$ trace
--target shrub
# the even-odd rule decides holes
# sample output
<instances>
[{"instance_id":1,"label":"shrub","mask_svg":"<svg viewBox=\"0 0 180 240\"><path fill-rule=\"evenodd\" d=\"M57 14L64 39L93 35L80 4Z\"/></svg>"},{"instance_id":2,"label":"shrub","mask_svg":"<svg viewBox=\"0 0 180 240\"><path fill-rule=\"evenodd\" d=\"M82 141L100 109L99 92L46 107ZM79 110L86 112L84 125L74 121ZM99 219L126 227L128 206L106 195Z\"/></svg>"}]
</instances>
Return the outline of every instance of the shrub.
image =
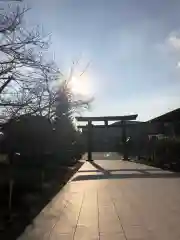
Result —
<instances>
[{"instance_id":1,"label":"shrub","mask_svg":"<svg viewBox=\"0 0 180 240\"><path fill-rule=\"evenodd\" d=\"M155 165L160 166L160 167L167 166L174 169L174 170L178 170L180 167L180 150L179 152L180 146L180 140L176 138L169 138L165 139L157 140L154 147L155 157L154 161Z\"/></svg>"}]
</instances>

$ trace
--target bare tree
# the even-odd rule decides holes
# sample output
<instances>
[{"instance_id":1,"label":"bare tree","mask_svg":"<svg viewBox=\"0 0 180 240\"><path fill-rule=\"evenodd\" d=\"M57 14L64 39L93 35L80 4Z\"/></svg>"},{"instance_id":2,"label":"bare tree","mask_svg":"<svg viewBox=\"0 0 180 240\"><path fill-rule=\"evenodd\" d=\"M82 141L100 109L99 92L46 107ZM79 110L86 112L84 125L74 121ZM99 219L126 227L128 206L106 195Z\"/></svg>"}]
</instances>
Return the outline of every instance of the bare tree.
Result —
<instances>
[{"instance_id":1,"label":"bare tree","mask_svg":"<svg viewBox=\"0 0 180 240\"><path fill-rule=\"evenodd\" d=\"M62 74L57 67L54 62L48 62L44 60L44 50L47 50L49 45L47 37L43 38L38 29L30 30L28 31L23 21L23 17L27 10L18 7L13 11L6 13L3 10L0 16L0 122L2 123L7 120L12 119L18 116L27 114L45 116L51 119L58 118L65 115L69 117L76 111L88 106L89 101L82 101L73 95L69 86L75 64L74 63L70 75L66 80L59 83Z\"/></svg>"},{"instance_id":2,"label":"bare tree","mask_svg":"<svg viewBox=\"0 0 180 240\"><path fill-rule=\"evenodd\" d=\"M17 7L14 11L7 13L2 12L0 15L0 112L3 119L7 119L23 113L42 113L45 107L52 97L50 93L50 82L55 80L59 72L57 68L55 68L54 64L50 62L45 62L43 58L43 51L48 48L48 39L42 37L38 29L28 31L23 24L23 16L27 10ZM37 107L39 108L37 112Z\"/></svg>"}]
</instances>

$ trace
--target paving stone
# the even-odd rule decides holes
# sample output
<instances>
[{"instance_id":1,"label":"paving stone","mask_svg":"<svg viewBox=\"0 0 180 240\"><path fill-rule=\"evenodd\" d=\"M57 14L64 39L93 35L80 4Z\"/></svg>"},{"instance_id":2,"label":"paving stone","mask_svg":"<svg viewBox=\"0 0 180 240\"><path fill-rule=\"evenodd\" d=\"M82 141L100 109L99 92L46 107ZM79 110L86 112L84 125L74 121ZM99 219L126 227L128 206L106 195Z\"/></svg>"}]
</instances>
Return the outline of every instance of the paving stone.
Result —
<instances>
[{"instance_id":1,"label":"paving stone","mask_svg":"<svg viewBox=\"0 0 180 240\"><path fill-rule=\"evenodd\" d=\"M122 232L122 228L117 215L115 212L114 208L111 202L110 206L104 206L106 207L99 206L99 229L100 233L111 232L111 233L114 232L114 233L118 232Z\"/></svg>"},{"instance_id":2,"label":"paving stone","mask_svg":"<svg viewBox=\"0 0 180 240\"><path fill-rule=\"evenodd\" d=\"M107 234L108 233L104 234L100 234L100 240L126 240L126 239L123 233L111 233Z\"/></svg>"},{"instance_id":3,"label":"paving stone","mask_svg":"<svg viewBox=\"0 0 180 240\"><path fill-rule=\"evenodd\" d=\"M99 240L99 235L98 230L93 227L91 227L84 225L78 225L74 236L74 240L85 240L83 239L91 240L89 239L94 240Z\"/></svg>"},{"instance_id":4,"label":"paving stone","mask_svg":"<svg viewBox=\"0 0 180 240\"><path fill-rule=\"evenodd\" d=\"M139 226L125 226L127 225L123 226L125 233L126 236L128 240L150 240L154 239L153 233L144 228L145 227Z\"/></svg>"},{"instance_id":5,"label":"paving stone","mask_svg":"<svg viewBox=\"0 0 180 240\"><path fill-rule=\"evenodd\" d=\"M42 211L26 229L22 235L17 240L32 240L41 239L45 240L49 239L54 240L58 239L87 240L92 239L97 240L125 240L170 240L180 240L180 230L179 226L180 218L180 178L172 173L144 165L131 162L125 162L118 160L98 160L93 164L86 162L70 181Z\"/></svg>"},{"instance_id":6,"label":"paving stone","mask_svg":"<svg viewBox=\"0 0 180 240\"><path fill-rule=\"evenodd\" d=\"M73 240L73 235L71 234L59 234L58 232L54 232L51 236L52 237L48 240Z\"/></svg>"}]
</instances>

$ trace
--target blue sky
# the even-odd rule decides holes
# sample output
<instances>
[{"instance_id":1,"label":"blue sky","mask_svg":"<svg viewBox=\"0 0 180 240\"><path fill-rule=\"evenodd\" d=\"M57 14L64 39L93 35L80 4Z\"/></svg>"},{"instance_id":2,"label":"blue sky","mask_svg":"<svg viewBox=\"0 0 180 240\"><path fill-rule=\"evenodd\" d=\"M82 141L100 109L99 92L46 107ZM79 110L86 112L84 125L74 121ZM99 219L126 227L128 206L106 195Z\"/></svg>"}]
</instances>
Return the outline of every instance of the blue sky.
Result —
<instances>
[{"instance_id":1,"label":"blue sky","mask_svg":"<svg viewBox=\"0 0 180 240\"><path fill-rule=\"evenodd\" d=\"M114 115L121 115L133 113L139 113L138 120L147 120L180 106L180 13L180 1L176 0L150 0L77 0L24 0L24 4L32 8L28 13L26 18L27 24L32 26L37 24L43 27L45 33L51 33L51 46L50 51L60 68L65 72L71 67L73 60L80 59L81 64L85 66L88 62L92 62L88 70L89 78L93 87L94 102L92 104L91 111L84 114L93 116Z\"/></svg>"}]
</instances>

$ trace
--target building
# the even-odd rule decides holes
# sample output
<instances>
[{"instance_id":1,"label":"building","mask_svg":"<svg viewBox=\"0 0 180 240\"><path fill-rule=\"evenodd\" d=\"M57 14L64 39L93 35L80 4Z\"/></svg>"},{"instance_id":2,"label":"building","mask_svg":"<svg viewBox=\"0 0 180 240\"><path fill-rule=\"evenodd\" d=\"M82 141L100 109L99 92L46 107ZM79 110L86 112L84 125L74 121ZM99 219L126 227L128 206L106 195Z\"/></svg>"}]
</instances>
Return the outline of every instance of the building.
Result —
<instances>
[{"instance_id":1,"label":"building","mask_svg":"<svg viewBox=\"0 0 180 240\"><path fill-rule=\"evenodd\" d=\"M176 109L176 110L169 112L145 122L137 121L126 121L127 126L126 129L126 136L130 138L133 142L138 144L140 143L145 143L150 137L155 135L162 137L164 135L169 136L180 135L180 108ZM102 128L97 125L93 127L92 139L93 145L93 151L116 151L118 146L122 139L122 132L121 121L118 121L112 124L113 127ZM83 133L86 135L88 129L83 129Z\"/></svg>"},{"instance_id":2,"label":"building","mask_svg":"<svg viewBox=\"0 0 180 240\"><path fill-rule=\"evenodd\" d=\"M179 108L172 111L166 113L162 115L152 119L148 121L149 123L153 124L157 124L159 127L159 133L161 133L165 135L172 136L179 136L180 134L180 108Z\"/></svg>"}]
</instances>

